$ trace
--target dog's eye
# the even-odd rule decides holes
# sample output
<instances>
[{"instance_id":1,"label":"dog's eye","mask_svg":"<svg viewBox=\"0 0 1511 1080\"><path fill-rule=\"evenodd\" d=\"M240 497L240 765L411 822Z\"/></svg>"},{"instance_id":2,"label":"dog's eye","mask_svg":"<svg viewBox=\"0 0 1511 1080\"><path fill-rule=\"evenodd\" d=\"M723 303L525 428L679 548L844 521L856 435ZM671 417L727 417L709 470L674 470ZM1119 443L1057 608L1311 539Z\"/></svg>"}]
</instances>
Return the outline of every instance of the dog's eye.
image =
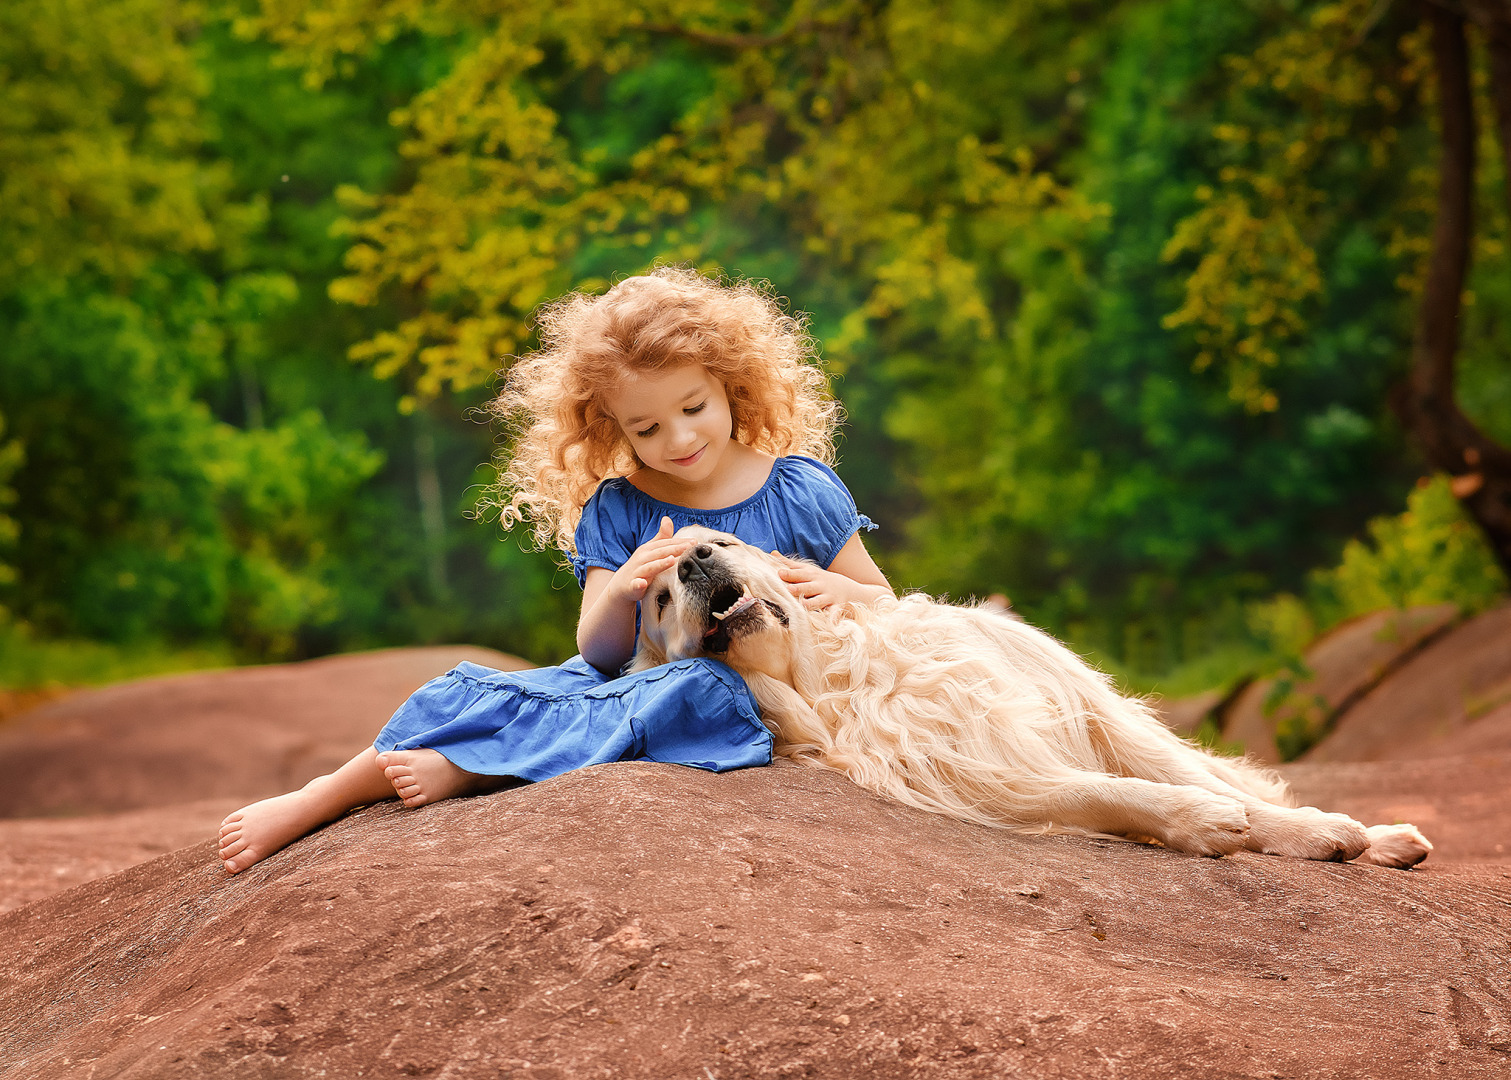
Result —
<instances>
[{"instance_id":1,"label":"dog's eye","mask_svg":"<svg viewBox=\"0 0 1511 1080\"><path fill-rule=\"evenodd\" d=\"M664 610L670 599L670 593L668 589L663 589L658 592L655 598L658 613Z\"/></svg>"},{"instance_id":2,"label":"dog's eye","mask_svg":"<svg viewBox=\"0 0 1511 1080\"><path fill-rule=\"evenodd\" d=\"M719 540L713 540L711 541L715 546L724 547L729 547L734 546L732 542Z\"/></svg>"}]
</instances>

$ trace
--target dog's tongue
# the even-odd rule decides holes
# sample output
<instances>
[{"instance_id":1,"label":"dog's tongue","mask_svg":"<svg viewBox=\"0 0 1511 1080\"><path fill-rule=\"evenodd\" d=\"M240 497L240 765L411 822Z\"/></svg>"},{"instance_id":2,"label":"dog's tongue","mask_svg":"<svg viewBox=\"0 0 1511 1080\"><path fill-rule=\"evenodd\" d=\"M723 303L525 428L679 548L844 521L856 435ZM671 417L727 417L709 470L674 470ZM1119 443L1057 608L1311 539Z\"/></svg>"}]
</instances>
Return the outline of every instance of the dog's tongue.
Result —
<instances>
[{"instance_id":1,"label":"dog's tongue","mask_svg":"<svg viewBox=\"0 0 1511 1080\"><path fill-rule=\"evenodd\" d=\"M704 636L706 638L716 633L721 627L722 621L728 619L756 602L754 597L747 594L743 596L732 606L724 612L714 614L715 624L706 630Z\"/></svg>"}]
</instances>

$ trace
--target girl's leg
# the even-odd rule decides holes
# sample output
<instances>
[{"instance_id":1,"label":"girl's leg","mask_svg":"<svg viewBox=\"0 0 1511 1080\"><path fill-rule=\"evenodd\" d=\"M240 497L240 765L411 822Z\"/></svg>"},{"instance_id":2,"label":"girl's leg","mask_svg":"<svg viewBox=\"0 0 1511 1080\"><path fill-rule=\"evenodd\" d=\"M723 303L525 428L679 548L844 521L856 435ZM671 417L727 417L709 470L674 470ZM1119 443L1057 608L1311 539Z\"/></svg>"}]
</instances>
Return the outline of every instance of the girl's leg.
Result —
<instances>
[{"instance_id":1,"label":"girl's leg","mask_svg":"<svg viewBox=\"0 0 1511 1080\"><path fill-rule=\"evenodd\" d=\"M219 854L228 872L237 873L264 859L308 833L357 807L394 798L396 790L378 763L376 750L371 745L333 773L318 777L296 791L248 805L228 816L221 825Z\"/></svg>"},{"instance_id":2,"label":"girl's leg","mask_svg":"<svg viewBox=\"0 0 1511 1080\"><path fill-rule=\"evenodd\" d=\"M391 787L406 807L417 807L451 797L486 793L497 789L508 781L506 777L475 774L462 769L434 749L418 748L410 750L394 750L378 754L376 761Z\"/></svg>"}]
</instances>

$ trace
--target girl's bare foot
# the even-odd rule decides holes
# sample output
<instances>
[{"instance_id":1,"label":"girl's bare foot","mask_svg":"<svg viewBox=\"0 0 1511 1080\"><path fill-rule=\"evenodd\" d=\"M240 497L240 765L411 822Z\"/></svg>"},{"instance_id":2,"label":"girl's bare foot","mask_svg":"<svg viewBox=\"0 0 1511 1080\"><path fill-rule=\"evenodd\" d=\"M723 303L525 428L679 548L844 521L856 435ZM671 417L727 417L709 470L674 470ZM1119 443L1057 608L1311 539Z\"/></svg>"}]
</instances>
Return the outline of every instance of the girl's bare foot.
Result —
<instances>
[{"instance_id":1,"label":"girl's bare foot","mask_svg":"<svg viewBox=\"0 0 1511 1080\"><path fill-rule=\"evenodd\" d=\"M462 769L434 749L421 748L410 750L396 750L377 754L377 762L403 804L408 807L417 807L445 799L468 794L480 794L497 788L502 784L503 778L472 773Z\"/></svg>"},{"instance_id":2,"label":"girl's bare foot","mask_svg":"<svg viewBox=\"0 0 1511 1080\"><path fill-rule=\"evenodd\" d=\"M234 812L222 821L219 854L228 872L234 874L260 861L330 820L323 811L324 804L306 788L254 803Z\"/></svg>"},{"instance_id":3,"label":"girl's bare foot","mask_svg":"<svg viewBox=\"0 0 1511 1080\"><path fill-rule=\"evenodd\" d=\"M393 789L377 764L375 748L367 747L334 773L316 778L297 791L254 803L235 811L224 819L219 834L219 854L227 871L233 874L244 870L287 846L304 835L357 807L393 798Z\"/></svg>"}]
</instances>

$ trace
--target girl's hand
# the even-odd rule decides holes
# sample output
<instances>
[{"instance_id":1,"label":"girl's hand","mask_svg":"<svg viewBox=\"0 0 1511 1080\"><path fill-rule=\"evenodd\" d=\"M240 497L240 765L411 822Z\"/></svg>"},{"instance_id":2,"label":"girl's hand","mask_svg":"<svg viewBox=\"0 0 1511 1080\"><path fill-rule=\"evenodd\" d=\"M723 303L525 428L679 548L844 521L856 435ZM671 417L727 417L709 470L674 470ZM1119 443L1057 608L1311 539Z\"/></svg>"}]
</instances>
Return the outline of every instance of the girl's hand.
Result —
<instances>
[{"instance_id":1,"label":"girl's hand","mask_svg":"<svg viewBox=\"0 0 1511 1080\"><path fill-rule=\"evenodd\" d=\"M866 602L891 591L884 586L866 585L841 574L822 569L811 563L792 560L773 550L772 555L784 564L778 573L791 593L809 609L820 610L848 602Z\"/></svg>"},{"instance_id":2,"label":"girl's hand","mask_svg":"<svg viewBox=\"0 0 1511 1080\"><path fill-rule=\"evenodd\" d=\"M637 602L645 595L651 580L673 565L679 557L692 547L692 540L673 538L673 523L669 517L663 517L656 536L634 550L627 561L611 576L607 591L616 598L631 603Z\"/></svg>"},{"instance_id":3,"label":"girl's hand","mask_svg":"<svg viewBox=\"0 0 1511 1080\"><path fill-rule=\"evenodd\" d=\"M582 611L577 630L578 647L584 659L602 672L612 677L632 655L635 646L636 604L644 597L652 580L675 563L678 558L692 546L692 541L672 539L674 529L670 518L663 517L655 537L635 549L623 565L611 573L607 568L590 567L585 575Z\"/></svg>"}]
</instances>

